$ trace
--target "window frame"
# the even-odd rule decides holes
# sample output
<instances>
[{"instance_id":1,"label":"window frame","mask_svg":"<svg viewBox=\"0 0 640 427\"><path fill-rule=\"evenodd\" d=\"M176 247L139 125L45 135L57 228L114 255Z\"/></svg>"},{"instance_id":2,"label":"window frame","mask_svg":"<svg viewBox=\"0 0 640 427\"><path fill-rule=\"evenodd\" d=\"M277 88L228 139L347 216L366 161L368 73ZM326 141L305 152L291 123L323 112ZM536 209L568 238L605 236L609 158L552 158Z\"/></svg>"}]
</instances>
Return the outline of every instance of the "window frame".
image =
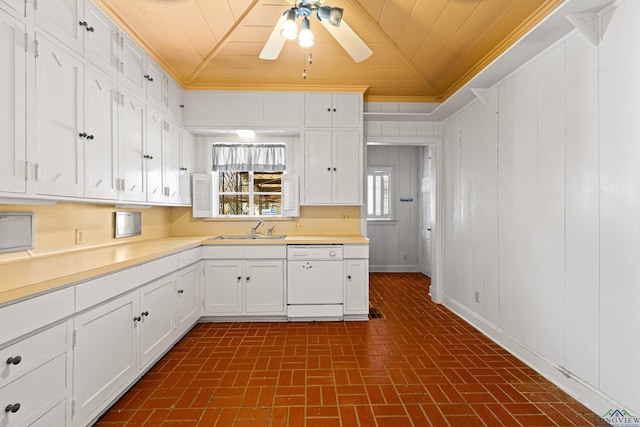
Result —
<instances>
[{"instance_id":1,"label":"window frame","mask_svg":"<svg viewBox=\"0 0 640 427\"><path fill-rule=\"evenodd\" d=\"M371 166L367 168L366 186L367 196L367 221L371 221L390 222L395 221L394 196L395 174L395 168L391 166ZM372 205L376 203L375 194L376 194L375 177L376 175L386 175L389 181L387 194L388 214L382 215L375 215L375 206ZM370 191L370 178L374 177L374 183L373 191ZM370 208L372 208L374 212L370 214Z\"/></svg>"}]
</instances>

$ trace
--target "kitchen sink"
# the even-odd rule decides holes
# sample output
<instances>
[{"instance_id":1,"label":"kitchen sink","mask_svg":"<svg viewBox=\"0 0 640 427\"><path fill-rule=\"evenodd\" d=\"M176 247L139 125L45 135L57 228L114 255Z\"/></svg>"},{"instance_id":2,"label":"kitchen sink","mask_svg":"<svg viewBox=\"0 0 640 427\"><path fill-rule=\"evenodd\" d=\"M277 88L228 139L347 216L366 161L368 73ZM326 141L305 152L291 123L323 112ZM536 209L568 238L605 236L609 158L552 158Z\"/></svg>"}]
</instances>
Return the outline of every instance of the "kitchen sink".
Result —
<instances>
[{"instance_id":1,"label":"kitchen sink","mask_svg":"<svg viewBox=\"0 0 640 427\"><path fill-rule=\"evenodd\" d=\"M209 238L209 240L282 240L286 238L286 235L264 235L258 234L254 235L250 234L240 234L238 235L220 235Z\"/></svg>"}]
</instances>

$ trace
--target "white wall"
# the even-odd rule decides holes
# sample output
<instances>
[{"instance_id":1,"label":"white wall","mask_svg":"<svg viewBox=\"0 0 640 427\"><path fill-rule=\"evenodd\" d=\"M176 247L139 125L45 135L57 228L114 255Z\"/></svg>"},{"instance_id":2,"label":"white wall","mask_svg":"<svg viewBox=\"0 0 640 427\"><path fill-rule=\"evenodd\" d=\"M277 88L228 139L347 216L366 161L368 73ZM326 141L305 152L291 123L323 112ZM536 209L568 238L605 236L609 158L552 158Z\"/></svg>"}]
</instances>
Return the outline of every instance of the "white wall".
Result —
<instances>
[{"instance_id":1,"label":"white wall","mask_svg":"<svg viewBox=\"0 0 640 427\"><path fill-rule=\"evenodd\" d=\"M369 262L371 271L418 271L419 221L419 196L420 186L419 175L421 171L419 146L367 146L367 161L368 167L375 166L392 167L394 171L392 182L392 189L394 221L386 222L367 221L367 234L370 239L370 255ZM413 202L400 202L400 198L412 198Z\"/></svg>"},{"instance_id":2,"label":"white wall","mask_svg":"<svg viewBox=\"0 0 640 427\"><path fill-rule=\"evenodd\" d=\"M600 414L615 406L640 415L640 170L640 26L640 1L626 0L603 15L608 27L598 48L576 31L491 89L485 104L477 100L444 121L444 222L439 223L444 237L444 303ZM477 290L480 302L473 299Z\"/></svg>"}]
</instances>

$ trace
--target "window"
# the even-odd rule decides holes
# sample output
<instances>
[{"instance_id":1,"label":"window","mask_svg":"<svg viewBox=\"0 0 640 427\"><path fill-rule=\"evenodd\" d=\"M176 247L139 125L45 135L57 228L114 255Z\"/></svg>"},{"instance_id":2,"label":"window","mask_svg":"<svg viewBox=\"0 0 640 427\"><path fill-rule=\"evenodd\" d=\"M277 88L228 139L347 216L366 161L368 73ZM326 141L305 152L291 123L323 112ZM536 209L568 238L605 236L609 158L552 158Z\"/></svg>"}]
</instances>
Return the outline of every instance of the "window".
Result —
<instances>
[{"instance_id":1,"label":"window","mask_svg":"<svg viewBox=\"0 0 640 427\"><path fill-rule=\"evenodd\" d=\"M242 171L220 171L218 175L218 214L226 216L282 216L282 172Z\"/></svg>"},{"instance_id":2,"label":"window","mask_svg":"<svg viewBox=\"0 0 640 427\"><path fill-rule=\"evenodd\" d=\"M273 143L255 144L237 143L233 144L223 143L213 143L212 148L212 172L217 175L217 190L218 216L282 216L282 174L285 168L286 147L285 143Z\"/></svg>"},{"instance_id":3,"label":"window","mask_svg":"<svg viewBox=\"0 0 640 427\"><path fill-rule=\"evenodd\" d=\"M367 189L368 193L367 204L367 218L370 220L392 220L392 209L391 180L393 169L389 167L377 167L369 169L367 179Z\"/></svg>"}]
</instances>

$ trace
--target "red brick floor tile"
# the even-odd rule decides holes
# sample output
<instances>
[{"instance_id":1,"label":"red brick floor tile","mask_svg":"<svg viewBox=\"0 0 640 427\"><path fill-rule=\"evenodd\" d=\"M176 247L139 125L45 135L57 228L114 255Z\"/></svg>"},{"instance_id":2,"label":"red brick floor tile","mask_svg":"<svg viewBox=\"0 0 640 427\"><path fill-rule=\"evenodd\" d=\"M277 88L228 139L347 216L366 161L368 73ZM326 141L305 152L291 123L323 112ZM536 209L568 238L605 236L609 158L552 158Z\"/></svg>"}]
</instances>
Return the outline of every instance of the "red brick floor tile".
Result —
<instances>
[{"instance_id":1,"label":"red brick floor tile","mask_svg":"<svg viewBox=\"0 0 640 427\"><path fill-rule=\"evenodd\" d=\"M198 324L97 422L97 426L292 427L398 427L515 426L593 426L595 415L444 307L433 304L428 297L429 279L417 273L375 273L370 276L370 302L385 316L366 322L255 323L247 322Z\"/></svg>"}]
</instances>

